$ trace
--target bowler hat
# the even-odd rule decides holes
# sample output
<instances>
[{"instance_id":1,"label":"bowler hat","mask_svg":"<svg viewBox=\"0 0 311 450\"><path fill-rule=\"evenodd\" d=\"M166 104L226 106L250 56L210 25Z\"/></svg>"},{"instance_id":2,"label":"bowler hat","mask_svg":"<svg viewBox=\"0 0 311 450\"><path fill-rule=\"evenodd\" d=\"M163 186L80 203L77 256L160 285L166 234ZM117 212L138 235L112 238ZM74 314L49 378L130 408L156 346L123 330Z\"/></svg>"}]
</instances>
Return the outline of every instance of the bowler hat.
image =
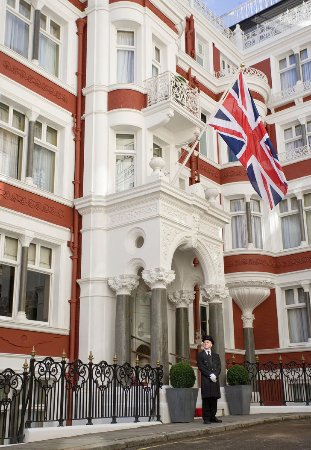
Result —
<instances>
[{"instance_id":1,"label":"bowler hat","mask_svg":"<svg viewBox=\"0 0 311 450\"><path fill-rule=\"evenodd\" d=\"M213 336L208 335L204 335L202 338L202 342L204 342L206 340L210 341L214 346L214 341L212 337Z\"/></svg>"}]
</instances>

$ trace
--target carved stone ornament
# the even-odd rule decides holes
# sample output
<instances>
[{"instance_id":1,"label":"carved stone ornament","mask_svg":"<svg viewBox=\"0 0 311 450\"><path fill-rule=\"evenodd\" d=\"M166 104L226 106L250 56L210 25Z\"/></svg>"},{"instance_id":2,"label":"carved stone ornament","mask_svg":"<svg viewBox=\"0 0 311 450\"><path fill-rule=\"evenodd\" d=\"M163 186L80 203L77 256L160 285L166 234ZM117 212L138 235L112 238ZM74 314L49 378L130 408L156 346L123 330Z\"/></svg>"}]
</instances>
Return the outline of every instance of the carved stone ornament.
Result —
<instances>
[{"instance_id":1,"label":"carved stone ornament","mask_svg":"<svg viewBox=\"0 0 311 450\"><path fill-rule=\"evenodd\" d=\"M167 270L163 268L156 268L152 269L142 271L142 276L146 284L152 289L166 289L167 285L169 285L175 278L175 272L172 270Z\"/></svg>"},{"instance_id":2,"label":"carved stone ornament","mask_svg":"<svg viewBox=\"0 0 311 450\"><path fill-rule=\"evenodd\" d=\"M262 280L249 280L247 281L238 281L228 282L227 285L229 289L230 295L242 311L243 315L248 316L258 306L265 300L267 299L270 294L270 290L274 285L270 281Z\"/></svg>"},{"instance_id":3,"label":"carved stone ornament","mask_svg":"<svg viewBox=\"0 0 311 450\"><path fill-rule=\"evenodd\" d=\"M130 274L124 274L111 278L108 279L108 285L109 285L111 289L115 291L117 295L130 295L132 290L134 290L138 285L139 281L139 277L138 275Z\"/></svg>"},{"instance_id":4,"label":"carved stone ornament","mask_svg":"<svg viewBox=\"0 0 311 450\"><path fill-rule=\"evenodd\" d=\"M243 323L243 328L253 328L253 321L255 320L255 316L252 314L253 313L248 311L241 315L241 316Z\"/></svg>"},{"instance_id":5,"label":"carved stone ornament","mask_svg":"<svg viewBox=\"0 0 311 450\"><path fill-rule=\"evenodd\" d=\"M194 291L182 290L178 290L173 292L168 295L169 300L176 305L176 308L188 308L188 307L193 301L195 297L195 295Z\"/></svg>"},{"instance_id":6,"label":"carved stone ornament","mask_svg":"<svg viewBox=\"0 0 311 450\"><path fill-rule=\"evenodd\" d=\"M229 294L228 290L225 285L222 285L213 284L209 285L205 285L201 287L203 294L203 295L208 301L208 303L222 303L225 299L229 297Z\"/></svg>"}]
</instances>

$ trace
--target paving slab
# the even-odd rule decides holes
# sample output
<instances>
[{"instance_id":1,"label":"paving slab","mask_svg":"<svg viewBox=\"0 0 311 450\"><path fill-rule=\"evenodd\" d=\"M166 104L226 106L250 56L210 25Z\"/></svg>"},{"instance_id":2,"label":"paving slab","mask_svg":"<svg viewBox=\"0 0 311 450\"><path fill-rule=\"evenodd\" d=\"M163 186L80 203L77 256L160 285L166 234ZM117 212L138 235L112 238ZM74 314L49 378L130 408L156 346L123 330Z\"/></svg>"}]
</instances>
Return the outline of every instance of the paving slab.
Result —
<instances>
[{"instance_id":1,"label":"paving slab","mask_svg":"<svg viewBox=\"0 0 311 450\"><path fill-rule=\"evenodd\" d=\"M204 425L201 419L196 419L190 423L159 424L152 426L143 426L139 428L127 429L90 434L79 436L47 440L39 442L34 442L0 447L15 450L118 450L159 443L176 441L184 439L190 436L194 438L210 434L222 433L228 430L233 430L241 428L249 427L264 423L279 422L289 420L310 419L311 425L311 406L310 413L266 414L261 414L241 416L228 416L222 417L223 422L208 425Z\"/></svg>"}]
</instances>

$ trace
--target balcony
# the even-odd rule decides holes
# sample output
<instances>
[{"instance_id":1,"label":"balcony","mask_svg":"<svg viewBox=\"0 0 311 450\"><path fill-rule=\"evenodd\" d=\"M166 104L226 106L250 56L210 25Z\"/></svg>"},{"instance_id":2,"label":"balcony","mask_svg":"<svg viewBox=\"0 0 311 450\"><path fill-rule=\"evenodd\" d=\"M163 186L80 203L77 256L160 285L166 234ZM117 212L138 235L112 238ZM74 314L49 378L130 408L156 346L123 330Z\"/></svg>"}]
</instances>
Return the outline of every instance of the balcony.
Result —
<instances>
[{"instance_id":1,"label":"balcony","mask_svg":"<svg viewBox=\"0 0 311 450\"><path fill-rule=\"evenodd\" d=\"M260 44L265 41L278 35L284 34L290 29L299 26L307 26L309 21L311 20L311 0L309 0L294 8L287 10L274 18L259 25L254 29L248 32L243 34L243 46L245 50Z\"/></svg>"},{"instance_id":2,"label":"balcony","mask_svg":"<svg viewBox=\"0 0 311 450\"><path fill-rule=\"evenodd\" d=\"M244 67L243 69L243 73L246 77L248 80L256 78L268 84L268 80L266 75L261 71L255 68L251 67ZM214 72L214 76L217 78L233 77L238 75L236 74L241 70L238 68L231 68L230 70L226 71L224 71Z\"/></svg>"},{"instance_id":3,"label":"balcony","mask_svg":"<svg viewBox=\"0 0 311 450\"><path fill-rule=\"evenodd\" d=\"M304 145L306 146L298 147L299 148L289 150L278 154L279 160L282 163L289 163L294 161L311 157L311 146L309 145Z\"/></svg>"},{"instance_id":4,"label":"balcony","mask_svg":"<svg viewBox=\"0 0 311 450\"><path fill-rule=\"evenodd\" d=\"M273 108L279 105L287 103L291 101L294 101L311 93L311 79L306 81L298 81L295 86L293 86L285 90L276 93L271 96L269 103L269 107Z\"/></svg>"},{"instance_id":5,"label":"balcony","mask_svg":"<svg viewBox=\"0 0 311 450\"><path fill-rule=\"evenodd\" d=\"M187 81L182 77L170 72L165 72L157 76L150 78L145 81L145 86L147 94L147 106L145 110L146 116L149 120L146 127L155 129L165 125L172 133L181 133L185 135L193 134L195 128L202 127L201 117L200 96L198 90L189 86Z\"/></svg>"}]
</instances>

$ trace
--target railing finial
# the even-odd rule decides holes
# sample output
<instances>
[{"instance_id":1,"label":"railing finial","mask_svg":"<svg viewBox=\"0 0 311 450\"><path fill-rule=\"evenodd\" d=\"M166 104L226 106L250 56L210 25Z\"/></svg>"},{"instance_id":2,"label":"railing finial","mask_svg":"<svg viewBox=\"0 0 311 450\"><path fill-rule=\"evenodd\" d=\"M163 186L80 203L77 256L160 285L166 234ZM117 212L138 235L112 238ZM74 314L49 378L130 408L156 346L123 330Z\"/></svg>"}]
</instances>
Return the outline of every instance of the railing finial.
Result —
<instances>
[{"instance_id":1,"label":"railing finial","mask_svg":"<svg viewBox=\"0 0 311 450\"><path fill-rule=\"evenodd\" d=\"M24 372L27 372L29 366L26 358L25 361L23 365Z\"/></svg>"},{"instance_id":2,"label":"railing finial","mask_svg":"<svg viewBox=\"0 0 311 450\"><path fill-rule=\"evenodd\" d=\"M302 362L306 362L305 361L304 355L303 352L301 358Z\"/></svg>"},{"instance_id":3,"label":"railing finial","mask_svg":"<svg viewBox=\"0 0 311 450\"><path fill-rule=\"evenodd\" d=\"M31 353L31 357L34 358L35 358L36 354L35 347L33 346Z\"/></svg>"},{"instance_id":4,"label":"railing finial","mask_svg":"<svg viewBox=\"0 0 311 450\"><path fill-rule=\"evenodd\" d=\"M161 367L160 366L160 362L158 359L156 363L157 368Z\"/></svg>"},{"instance_id":5,"label":"railing finial","mask_svg":"<svg viewBox=\"0 0 311 450\"><path fill-rule=\"evenodd\" d=\"M279 363L282 363L282 357L280 353L279 358Z\"/></svg>"},{"instance_id":6,"label":"railing finial","mask_svg":"<svg viewBox=\"0 0 311 450\"><path fill-rule=\"evenodd\" d=\"M136 365L140 364L139 363L139 356L137 353L136 358Z\"/></svg>"},{"instance_id":7,"label":"railing finial","mask_svg":"<svg viewBox=\"0 0 311 450\"><path fill-rule=\"evenodd\" d=\"M116 364L117 364L118 358L117 360L117 355L115 354L113 359L113 363Z\"/></svg>"},{"instance_id":8,"label":"railing finial","mask_svg":"<svg viewBox=\"0 0 311 450\"><path fill-rule=\"evenodd\" d=\"M94 357L92 351L90 351L89 354L88 359L90 363L93 361Z\"/></svg>"}]
</instances>

